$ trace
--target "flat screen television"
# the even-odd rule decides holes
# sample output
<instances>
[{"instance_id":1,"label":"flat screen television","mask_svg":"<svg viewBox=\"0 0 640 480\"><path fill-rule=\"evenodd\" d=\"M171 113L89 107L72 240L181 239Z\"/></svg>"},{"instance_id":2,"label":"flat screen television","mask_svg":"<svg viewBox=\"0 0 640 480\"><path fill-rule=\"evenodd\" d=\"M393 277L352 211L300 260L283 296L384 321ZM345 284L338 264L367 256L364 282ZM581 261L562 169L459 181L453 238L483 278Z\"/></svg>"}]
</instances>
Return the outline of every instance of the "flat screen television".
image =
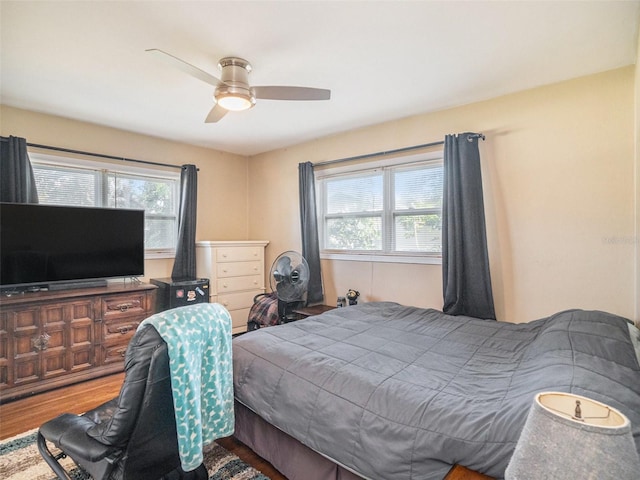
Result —
<instances>
[{"instance_id":1,"label":"flat screen television","mask_svg":"<svg viewBox=\"0 0 640 480\"><path fill-rule=\"evenodd\" d=\"M106 279L118 277L132 277L144 275L144 210L58 206L30 204L0 203L0 286L1 290L14 289L35 289L42 288L57 289L99 285L106 283Z\"/></svg>"}]
</instances>

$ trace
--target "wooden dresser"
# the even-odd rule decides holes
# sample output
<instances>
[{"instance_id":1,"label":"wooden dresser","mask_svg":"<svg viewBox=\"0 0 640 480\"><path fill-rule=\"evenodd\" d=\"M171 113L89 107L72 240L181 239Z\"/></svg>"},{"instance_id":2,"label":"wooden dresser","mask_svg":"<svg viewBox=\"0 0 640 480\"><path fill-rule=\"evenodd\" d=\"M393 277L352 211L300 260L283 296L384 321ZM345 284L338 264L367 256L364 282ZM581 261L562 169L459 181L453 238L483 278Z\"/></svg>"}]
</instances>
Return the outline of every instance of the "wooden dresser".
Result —
<instances>
[{"instance_id":1,"label":"wooden dresser","mask_svg":"<svg viewBox=\"0 0 640 480\"><path fill-rule=\"evenodd\" d=\"M255 295L265 292L265 277L264 252L268 241L198 241L196 245L196 275L201 278L210 278L210 302L220 303L230 312L232 319L232 334L246 332L248 316Z\"/></svg>"},{"instance_id":2,"label":"wooden dresser","mask_svg":"<svg viewBox=\"0 0 640 480\"><path fill-rule=\"evenodd\" d=\"M156 287L148 284L131 285L118 282L105 287L51 291L31 292L0 296L0 402L6 401L123 370L124 358L127 346L139 323L154 312Z\"/></svg>"}]
</instances>

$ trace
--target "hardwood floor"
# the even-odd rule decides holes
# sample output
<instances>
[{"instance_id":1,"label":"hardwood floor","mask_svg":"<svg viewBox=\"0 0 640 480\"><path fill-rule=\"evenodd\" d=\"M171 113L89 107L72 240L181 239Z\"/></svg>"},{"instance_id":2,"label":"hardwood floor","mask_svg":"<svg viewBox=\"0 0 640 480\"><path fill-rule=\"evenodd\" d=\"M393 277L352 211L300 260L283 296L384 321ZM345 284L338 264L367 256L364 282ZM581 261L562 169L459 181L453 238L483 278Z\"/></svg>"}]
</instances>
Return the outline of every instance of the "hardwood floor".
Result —
<instances>
[{"instance_id":1,"label":"hardwood floor","mask_svg":"<svg viewBox=\"0 0 640 480\"><path fill-rule=\"evenodd\" d=\"M34 428L62 413L66 412L79 414L96 407L118 395L125 373L121 373L61 388L16 400L0 405L0 439L5 439Z\"/></svg>"},{"instance_id":2,"label":"hardwood floor","mask_svg":"<svg viewBox=\"0 0 640 480\"><path fill-rule=\"evenodd\" d=\"M0 405L0 439L8 438L40 426L41 424L58 415L66 412L79 414L96 407L118 395L124 377L122 373L93 380L20 399ZM233 437L216 440L223 447L237 456L272 480L288 480L269 463ZM461 466L454 466L444 480L490 480L490 478L467 469Z\"/></svg>"},{"instance_id":3,"label":"hardwood floor","mask_svg":"<svg viewBox=\"0 0 640 480\"><path fill-rule=\"evenodd\" d=\"M58 415L66 412L79 414L96 407L118 395L125 374L120 373L43 393L10 402L0 405L0 439L5 439L37 427ZM288 480L270 464L234 438L230 437L216 441L222 446L265 475L272 480Z\"/></svg>"}]
</instances>

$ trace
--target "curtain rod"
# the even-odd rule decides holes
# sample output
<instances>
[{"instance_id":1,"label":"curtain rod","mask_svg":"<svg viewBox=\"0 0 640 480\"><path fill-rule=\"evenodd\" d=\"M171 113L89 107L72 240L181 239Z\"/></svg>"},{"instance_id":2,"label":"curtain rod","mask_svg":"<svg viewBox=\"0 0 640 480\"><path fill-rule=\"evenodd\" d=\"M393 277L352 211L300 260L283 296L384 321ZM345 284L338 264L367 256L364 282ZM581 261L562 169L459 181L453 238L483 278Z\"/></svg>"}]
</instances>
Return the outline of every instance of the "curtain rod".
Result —
<instances>
[{"instance_id":1,"label":"curtain rod","mask_svg":"<svg viewBox=\"0 0 640 480\"><path fill-rule=\"evenodd\" d=\"M129 158L89 152L78 150L64 148L32 143L26 143L27 147L39 148L54 151L77 154L121 161L151 165L172 168L182 169L182 166L142 160L133 159ZM5 142L8 141L8 137L0 137L1 141Z\"/></svg>"},{"instance_id":2,"label":"curtain rod","mask_svg":"<svg viewBox=\"0 0 640 480\"><path fill-rule=\"evenodd\" d=\"M441 145L443 145L445 141L438 141L429 143L405 147L391 150L372 153L326 161L313 163L313 167L322 166L345 162L364 159L374 157L382 156L399 153ZM485 135L481 133L471 133L468 138L480 138L481 140L485 140Z\"/></svg>"}]
</instances>

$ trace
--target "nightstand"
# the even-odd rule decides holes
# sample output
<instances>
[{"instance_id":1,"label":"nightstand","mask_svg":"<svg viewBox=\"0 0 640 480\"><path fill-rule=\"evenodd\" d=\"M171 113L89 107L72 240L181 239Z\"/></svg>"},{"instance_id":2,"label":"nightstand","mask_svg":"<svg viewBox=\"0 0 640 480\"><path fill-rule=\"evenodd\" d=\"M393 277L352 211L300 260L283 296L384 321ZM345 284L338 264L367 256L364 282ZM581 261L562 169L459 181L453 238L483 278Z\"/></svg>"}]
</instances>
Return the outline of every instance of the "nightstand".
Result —
<instances>
[{"instance_id":1,"label":"nightstand","mask_svg":"<svg viewBox=\"0 0 640 480\"><path fill-rule=\"evenodd\" d=\"M298 320L306 318L310 316L318 315L327 311L335 309L337 307L326 305L314 305L293 310L292 314L295 314Z\"/></svg>"}]
</instances>

